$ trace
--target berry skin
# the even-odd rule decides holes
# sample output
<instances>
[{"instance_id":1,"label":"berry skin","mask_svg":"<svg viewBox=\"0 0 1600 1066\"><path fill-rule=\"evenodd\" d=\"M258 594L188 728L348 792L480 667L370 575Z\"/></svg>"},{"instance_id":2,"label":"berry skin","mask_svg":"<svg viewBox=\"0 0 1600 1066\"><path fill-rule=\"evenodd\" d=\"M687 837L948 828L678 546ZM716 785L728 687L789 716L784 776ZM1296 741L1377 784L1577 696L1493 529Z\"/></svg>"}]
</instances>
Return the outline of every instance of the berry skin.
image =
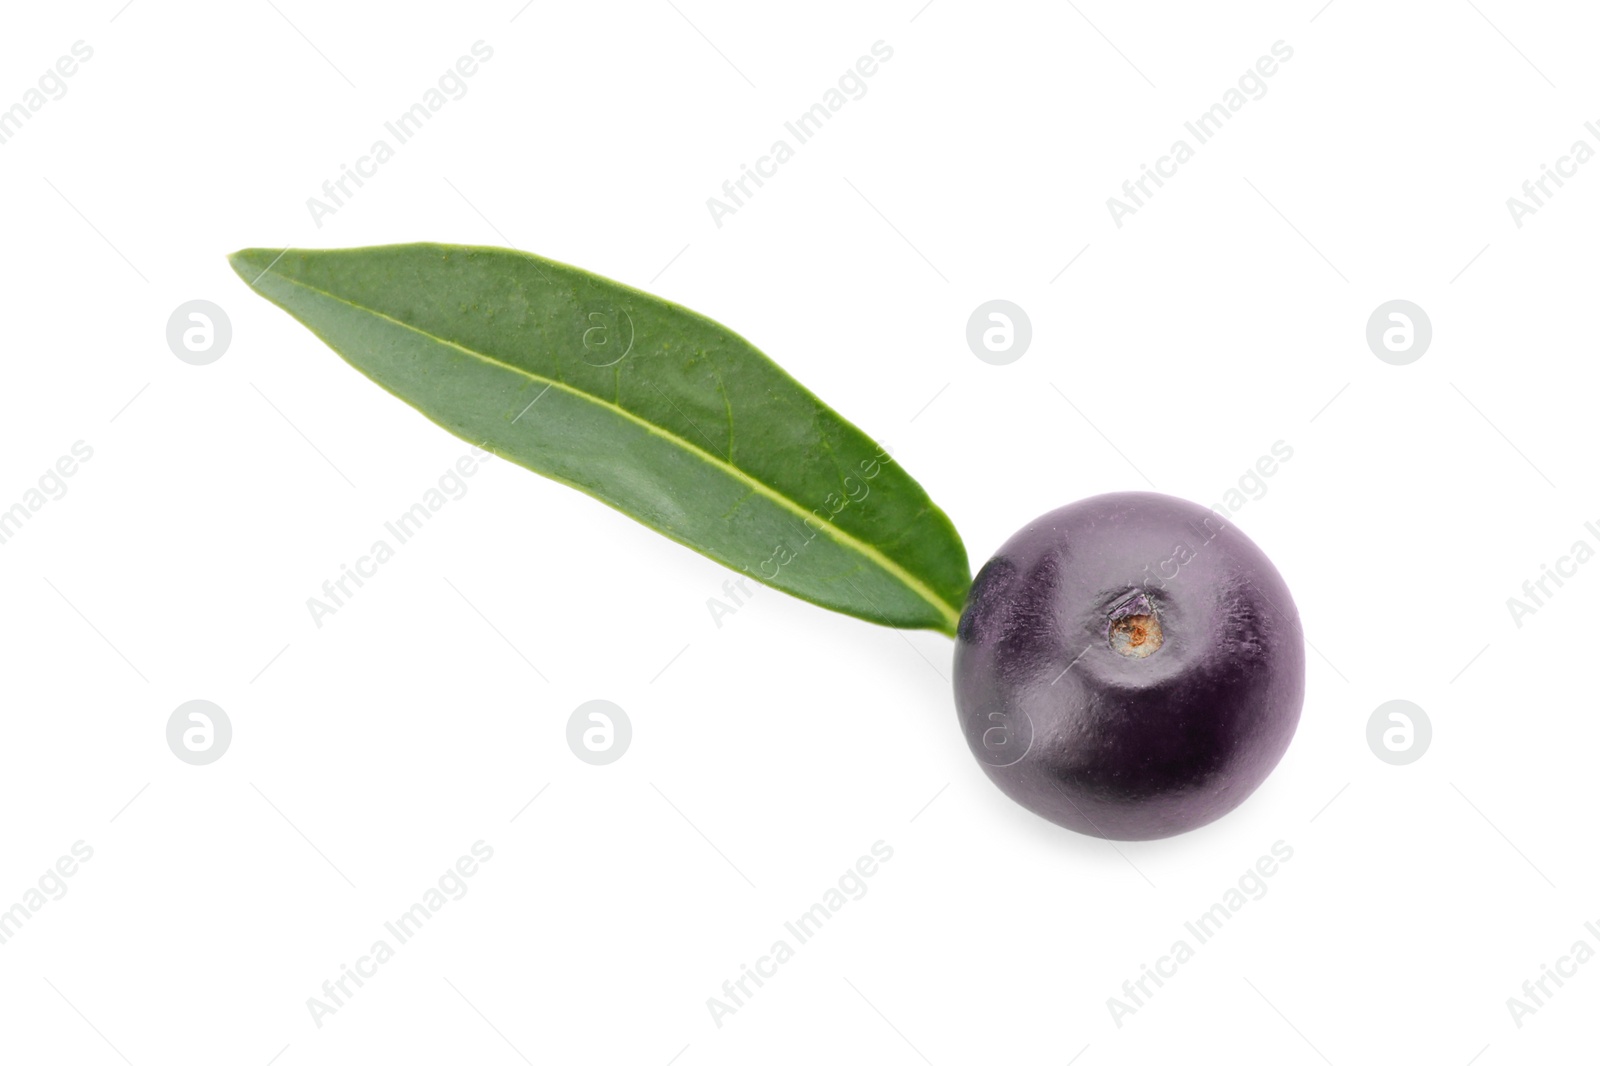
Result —
<instances>
[{"instance_id":1,"label":"berry skin","mask_svg":"<svg viewBox=\"0 0 1600 1066\"><path fill-rule=\"evenodd\" d=\"M1042 516L1014 535L978 573L958 628L954 662L955 702L969 745L990 778L1015 801L1051 821L1085 834L1121 840L1159 839L1203 826L1238 806L1261 784L1285 753L1298 723L1304 692L1305 652L1298 614L1284 581L1260 549L1218 513L1180 499L1152 493L1113 493L1083 500Z\"/></svg>"}]
</instances>

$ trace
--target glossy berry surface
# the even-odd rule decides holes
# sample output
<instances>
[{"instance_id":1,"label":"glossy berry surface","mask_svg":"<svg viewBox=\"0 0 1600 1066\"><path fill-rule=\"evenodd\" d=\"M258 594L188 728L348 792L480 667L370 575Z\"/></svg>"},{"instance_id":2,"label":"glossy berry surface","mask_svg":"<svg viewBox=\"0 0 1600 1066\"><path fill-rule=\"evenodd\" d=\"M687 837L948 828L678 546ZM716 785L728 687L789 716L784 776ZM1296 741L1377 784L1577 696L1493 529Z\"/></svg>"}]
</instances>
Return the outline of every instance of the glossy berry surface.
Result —
<instances>
[{"instance_id":1,"label":"glossy berry surface","mask_svg":"<svg viewBox=\"0 0 1600 1066\"><path fill-rule=\"evenodd\" d=\"M1294 735L1304 694L1305 646L1295 605L1277 570L1257 546L1215 511L1155 493L1116 493L1085 499L1042 516L1014 535L978 573L958 628L954 665L955 702L969 745L990 778L1019 803L1045 818L1082 833L1122 840L1158 839L1203 826L1243 803L1277 765Z\"/></svg>"}]
</instances>

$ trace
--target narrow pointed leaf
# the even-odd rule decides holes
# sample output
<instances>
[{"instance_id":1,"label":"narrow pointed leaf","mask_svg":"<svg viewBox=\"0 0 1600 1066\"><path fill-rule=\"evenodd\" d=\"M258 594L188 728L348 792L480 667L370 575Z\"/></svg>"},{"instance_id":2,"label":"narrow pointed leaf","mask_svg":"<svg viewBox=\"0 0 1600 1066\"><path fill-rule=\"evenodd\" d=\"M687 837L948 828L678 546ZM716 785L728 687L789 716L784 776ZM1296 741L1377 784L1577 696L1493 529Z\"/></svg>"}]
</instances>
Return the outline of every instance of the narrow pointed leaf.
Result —
<instances>
[{"instance_id":1,"label":"narrow pointed leaf","mask_svg":"<svg viewBox=\"0 0 1600 1066\"><path fill-rule=\"evenodd\" d=\"M683 307L566 265L512 250L417 244L345 250L245 250L230 257L235 269L256 291L294 316L363 374L447 430L513 462L588 493L649 527L750 577L827 608L882 624L953 632L971 579L965 550L949 519L882 449L735 332Z\"/></svg>"}]
</instances>

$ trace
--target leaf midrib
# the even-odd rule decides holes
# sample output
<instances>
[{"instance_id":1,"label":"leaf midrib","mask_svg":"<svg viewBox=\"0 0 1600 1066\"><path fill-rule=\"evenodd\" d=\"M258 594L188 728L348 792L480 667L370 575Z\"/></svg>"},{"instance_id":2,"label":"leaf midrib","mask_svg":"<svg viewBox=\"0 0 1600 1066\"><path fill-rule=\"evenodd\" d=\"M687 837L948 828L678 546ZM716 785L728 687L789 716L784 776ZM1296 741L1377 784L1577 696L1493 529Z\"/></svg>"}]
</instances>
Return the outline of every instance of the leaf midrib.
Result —
<instances>
[{"instance_id":1,"label":"leaf midrib","mask_svg":"<svg viewBox=\"0 0 1600 1066\"><path fill-rule=\"evenodd\" d=\"M356 303L330 291L269 269L274 277L361 312L369 314L483 362L545 384L612 412L694 455L787 510L802 520L815 516L801 508L799 504L685 438L666 430L622 407L561 381L500 360L366 306ZM840 545L873 561L938 611L952 632L959 620L960 611L937 594L924 582L870 544L855 537L829 521L822 527L826 535Z\"/></svg>"}]
</instances>

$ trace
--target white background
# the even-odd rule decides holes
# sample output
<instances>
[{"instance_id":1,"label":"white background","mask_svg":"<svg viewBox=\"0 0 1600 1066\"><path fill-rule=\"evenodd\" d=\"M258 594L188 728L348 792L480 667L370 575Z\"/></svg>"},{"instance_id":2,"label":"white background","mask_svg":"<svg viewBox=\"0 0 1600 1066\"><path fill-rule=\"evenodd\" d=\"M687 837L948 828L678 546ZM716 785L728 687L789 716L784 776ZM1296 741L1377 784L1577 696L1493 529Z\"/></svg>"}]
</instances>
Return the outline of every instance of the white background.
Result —
<instances>
[{"instance_id":1,"label":"white background","mask_svg":"<svg viewBox=\"0 0 1600 1066\"><path fill-rule=\"evenodd\" d=\"M1505 202L1600 119L1594 15L1581 5L1466 2L1188 5L724 2L361 4L108 2L8 7L0 37L0 107L12 105L79 39L94 55L0 152L7 366L0 506L11 506L79 439L94 455L0 552L6 678L0 907L12 905L79 839L94 855L0 951L0 1059L69 1063L734 1062L1539 1062L1590 1059L1600 965L1586 965L1518 1028L1505 1002L1600 920L1600 867L1594 855L1593 565L1516 627L1505 602L1582 537L1592 544L1593 251L1600 165L1585 168L1518 229ZM370 384L230 273L224 254L245 246L350 246L421 239L520 246L655 291L735 327L897 455L959 525L976 566L1037 513L1103 491L1149 488L1214 504L1280 439L1294 454L1235 517L1286 576L1312 643L1300 733L1254 798L1218 823L1176 839L1116 846L1055 828L1002 797L968 754L951 706L949 640L868 626L763 589L718 629L706 610L728 573L574 491L495 462L319 630L305 604L468 449ZM305 204L480 39L495 53L453 102L320 229ZM479 839L495 849L468 888L319 1028L305 1005ZM827 127L719 229L704 204L881 39L895 54ZM895 856L797 957L719 1028L705 1006L879 839ZM1121 229L1105 203L1281 39L1294 58ZM1280 839L1294 858L1120 1028L1106 1006ZM193 298L217 302L233 321L232 347L208 367L179 362L164 339L168 315ZM963 339L970 311L996 297L1027 309L1033 346L1009 367L980 363ZM596 697L626 709L635 739L616 764L589 767L566 748L567 716ZM1432 317L1433 346L1410 366L1381 363L1363 337L1374 307L1403 297ZM198 697L225 708L235 737L214 765L186 766L164 741L173 708ZM1366 719L1391 698L1424 707L1435 739L1414 765L1386 766L1366 746Z\"/></svg>"}]
</instances>

